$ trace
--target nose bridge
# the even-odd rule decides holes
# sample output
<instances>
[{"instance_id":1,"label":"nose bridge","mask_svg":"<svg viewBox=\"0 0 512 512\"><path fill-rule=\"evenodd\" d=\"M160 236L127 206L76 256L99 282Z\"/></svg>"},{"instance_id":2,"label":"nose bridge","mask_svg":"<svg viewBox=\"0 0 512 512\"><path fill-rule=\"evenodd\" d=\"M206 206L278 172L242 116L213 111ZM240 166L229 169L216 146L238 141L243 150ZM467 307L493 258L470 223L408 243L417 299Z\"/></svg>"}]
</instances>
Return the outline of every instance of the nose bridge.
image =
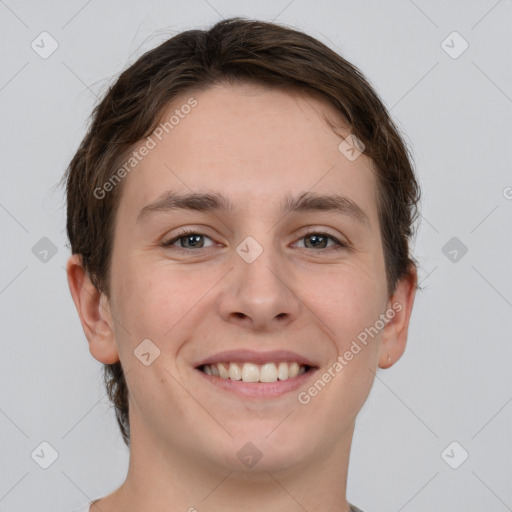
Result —
<instances>
[{"instance_id":1,"label":"nose bridge","mask_svg":"<svg viewBox=\"0 0 512 512\"><path fill-rule=\"evenodd\" d=\"M277 303L278 299L283 295L284 290L281 289L284 287L283 278L279 274L282 270L282 265L279 265L279 257L272 241L272 233L266 233L264 238L260 235L261 245L254 237L250 236L243 240L236 249L238 258L235 258L235 270L238 276L240 288L243 287L244 291L248 298L256 303L265 304L269 304Z\"/></svg>"},{"instance_id":2,"label":"nose bridge","mask_svg":"<svg viewBox=\"0 0 512 512\"><path fill-rule=\"evenodd\" d=\"M230 289L224 299L222 307L222 314L227 318L236 318L248 322L252 322L254 327L265 328L278 321L291 320L298 315L298 302L291 289L285 263L277 245L273 242L272 231L266 233L263 229L260 235L246 237L236 248L233 261L234 267L230 280ZM261 243L257 240L256 236L260 239Z\"/></svg>"}]
</instances>

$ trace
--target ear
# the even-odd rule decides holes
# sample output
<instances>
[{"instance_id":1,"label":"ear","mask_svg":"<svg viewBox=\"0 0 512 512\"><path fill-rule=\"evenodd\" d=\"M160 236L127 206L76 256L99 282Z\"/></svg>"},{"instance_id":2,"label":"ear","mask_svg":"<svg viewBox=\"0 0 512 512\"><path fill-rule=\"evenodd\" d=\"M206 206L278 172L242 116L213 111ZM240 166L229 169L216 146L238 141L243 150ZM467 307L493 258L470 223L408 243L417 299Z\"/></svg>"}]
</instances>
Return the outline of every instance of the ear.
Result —
<instances>
[{"instance_id":1,"label":"ear","mask_svg":"<svg viewBox=\"0 0 512 512\"><path fill-rule=\"evenodd\" d=\"M389 320L383 330L380 342L379 355L379 367L383 368L387 368L393 365L401 357L405 350L407 341L409 321L412 312L418 279L416 267L411 266L407 275L402 278L398 283L395 292L389 299L386 312L386 316Z\"/></svg>"},{"instance_id":2,"label":"ear","mask_svg":"<svg viewBox=\"0 0 512 512\"><path fill-rule=\"evenodd\" d=\"M113 323L110 305L106 296L97 290L83 267L80 255L73 254L69 259L66 267L69 288L85 334L89 343L89 349L94 358L105 364L110 364L120 361L114 335Z\"/></svg>"}]
</instances>

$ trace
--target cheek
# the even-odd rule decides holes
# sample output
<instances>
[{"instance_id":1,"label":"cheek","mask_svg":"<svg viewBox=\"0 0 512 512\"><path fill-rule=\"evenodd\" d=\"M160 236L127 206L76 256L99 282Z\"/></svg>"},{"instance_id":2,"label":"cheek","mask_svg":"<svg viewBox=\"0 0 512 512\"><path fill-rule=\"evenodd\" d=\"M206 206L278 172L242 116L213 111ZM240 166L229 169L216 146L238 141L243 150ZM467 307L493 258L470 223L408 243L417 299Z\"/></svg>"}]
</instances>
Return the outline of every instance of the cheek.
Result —
<instances>
[{"instance_id":1,"label":"cheek","mask_svg":"<svg viewBox=\"0 0 512 512\"><path fill-rule=\"evenodd\" d=\"M381 329L375 328L381 314L386 295L383 286L384 281L377 274L366 273L359 268L347 266L343 272L336 272L337 277L320 281L322 292L309 295L310 303L322 322L318 323L332 342L335 351L329 365L318 372L317 380L311 388L304 390L307 396L302 398L306 401L310 396L312 417L319 418L326 414L325 424L333 426L332 434L336 435L336 426L343 425L347 422L347 418L353 418L361 408L371 390L378 361L378 351Z\"/></svg>"},{"instance_id":2,"label":"cheek","mask_svg":"<svg viewBox=\"0 0 512 512\"><path fill-rule=\"evenodd\" d=\"M299 294L301 300L306 303L320 320L318 324L335 344L339 353L344 352L355 338L367 328L373 326L381 313L386 302L385 281L378 273L369 271L360 265L347 265L343 267L334 268L328 272L314 274L308 273L297 277L297 290L302 290Z\"/></svg>"},{"instance_id":3,"label":"cheek","mask_svg":"<svg viewBox=\"0 0 512 512\"><path fill-rule=\"evenodd\" d=\"M118 266L119 272L112 274L112 290L115 297L115 311L119 321L126 329L117 329L115 334L125 338L127 330L131 340L130 345L136 345L146 338L152 339L159 346L163 347L164 339L168 338L168 334L180 320L184 317L191 306L192 297L191 288L187 285L191 284L180 279L179 273L171 273L160 265L142 261L137 262L135 258L131 261L125 261Z\"/></svg>"}]
</instances>

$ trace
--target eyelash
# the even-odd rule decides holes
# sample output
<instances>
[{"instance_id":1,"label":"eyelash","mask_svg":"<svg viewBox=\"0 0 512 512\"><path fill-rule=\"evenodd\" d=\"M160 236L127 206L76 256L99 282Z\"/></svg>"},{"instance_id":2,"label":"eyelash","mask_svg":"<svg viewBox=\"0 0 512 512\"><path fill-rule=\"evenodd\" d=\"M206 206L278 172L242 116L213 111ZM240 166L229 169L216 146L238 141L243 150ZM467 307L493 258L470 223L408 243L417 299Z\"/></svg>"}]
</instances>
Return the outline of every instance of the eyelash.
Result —
<instances>
[{"instance_id":1,"label":"eyelash","mask_svg":"<svg viewBox=\"0 0 512 512\"><path fill-rule=\"evenodd\" d=\"M341 242L335 237L327 233L321 231L313 230L302 235L299 239L307 238L308 236L315 235L320 235L329 238L335 242L338 246L327 248L329 247L323 248L324 251L330 249L335 250L339 250L348 249L349 246ZM204 237L209 238L208 236L191 229L184 229L184 230L171 239L167 241L162 243L162 246L166 248L171 248L173 244L182 238L192 235L199 235ZM180 247L175 247L173 248L184 252L199 251L202 249L206 249L208 248L191 249ZM311 250L315 250L314 248Z\"/></svg>"}]
</instances>

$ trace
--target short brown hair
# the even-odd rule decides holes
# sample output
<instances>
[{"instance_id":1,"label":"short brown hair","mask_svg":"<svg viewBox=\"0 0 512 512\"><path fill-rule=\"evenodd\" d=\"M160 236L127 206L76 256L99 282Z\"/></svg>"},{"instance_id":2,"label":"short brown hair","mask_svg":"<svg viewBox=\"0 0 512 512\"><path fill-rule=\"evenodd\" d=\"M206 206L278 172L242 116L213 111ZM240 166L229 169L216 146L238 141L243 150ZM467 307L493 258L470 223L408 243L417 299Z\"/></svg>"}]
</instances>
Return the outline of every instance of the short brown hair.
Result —
<instances>
[{"instance_id":1,"label":"short brown hair","mask_svg":"<svg viewBox=\"0 0 512 512\"><path fill-rule=\"evenodd\" d=\"M99 200L95 191L109 181L136 143L153 132L164 110L172 100L183 93L205 89L219 83L250 82L323 97L333 105L350 127L352 132L365 146L364 153L373 161L378 186L377 199L389 295L393 293L399 280L417 265L409 250L420 194L408 149L382 102L359 70L345 59L314 38L299 31L275 24L239 18L231 18L217 23L208 30L191 30L180 33L143 55L119 76L93 111L90 126L63 178L67 180L67 231L73 253L81 256L82 264L98 291L110 295L109 280L114 228L114 217L122 189L122 182ZM124 441L129 447L128 391L120 361L104 367L105 386L114 407Z\"/></svg>"}]
</instances>

